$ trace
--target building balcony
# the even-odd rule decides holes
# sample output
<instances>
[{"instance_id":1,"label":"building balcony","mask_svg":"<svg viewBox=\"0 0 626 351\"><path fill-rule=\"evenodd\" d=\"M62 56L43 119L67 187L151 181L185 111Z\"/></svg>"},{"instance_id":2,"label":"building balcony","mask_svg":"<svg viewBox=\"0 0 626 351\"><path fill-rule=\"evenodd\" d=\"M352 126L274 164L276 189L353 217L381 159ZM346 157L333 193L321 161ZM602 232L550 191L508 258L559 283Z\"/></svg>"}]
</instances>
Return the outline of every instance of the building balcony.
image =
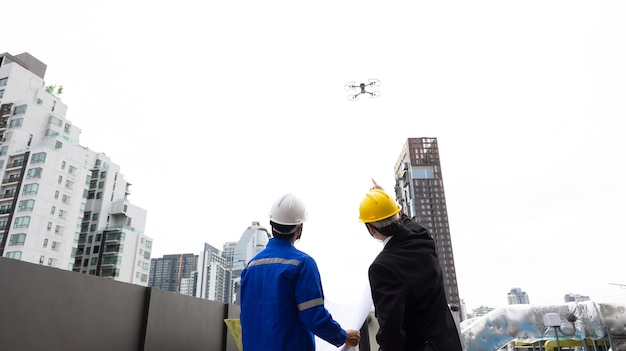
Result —
<instances>
[{"instance_id":1,"label":"building balcony","mask_svg":"<svg viewBox=\"0 0 626 351\"><path fill-rule=\"evenodd\" d=\"M15 197L15 193L14 191L12 192L5 193L0 196L0 201L4 200L5 199L13 199Z\"/></svg>"},{"instance_id":2,"label":"building balcony","mask_svg":"<svg viewBox=\"0 0 626 351\"><path fill-rule=\"evenodd\" d=\"M2 180L2 185L14 184L18 182L19 180L19 176L11 176Z\"/></svg>"},{"instance_id":3,"label":"building balcony","mask_svg":"<svg viewBox=\"0 0 626 351\"><path fill-rule=\"evenodd\" d=\"M6 171L8 171L18 169L22 167L24 163L22 159L17 159L19 160L15 160L7 165L6 167Z\"/></svg>"}]
</instances>

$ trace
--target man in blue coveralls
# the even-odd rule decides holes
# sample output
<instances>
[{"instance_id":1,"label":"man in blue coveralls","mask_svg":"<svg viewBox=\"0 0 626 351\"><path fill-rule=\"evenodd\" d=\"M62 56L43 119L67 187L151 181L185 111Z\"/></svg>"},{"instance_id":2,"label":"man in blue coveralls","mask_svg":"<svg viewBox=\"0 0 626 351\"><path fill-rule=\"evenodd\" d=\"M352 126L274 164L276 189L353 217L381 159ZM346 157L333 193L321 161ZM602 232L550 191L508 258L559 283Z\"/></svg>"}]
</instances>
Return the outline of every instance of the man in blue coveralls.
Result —
<instances>
[{"instance_id":1,"label":"man in blue coveralls","mask_svg":"<svg viewBox=\"0 0 626 351\"><path fill-rule=\"evenodd\" d=\"M270 218L273 238L269 240L267 247L252 259L241 274L241 307L240 320L242 327L242 339L243 351L315 351L315 335L338 347L344 344L354 348L359 342L361 333L357 330L343 330L324 306L324 297L318 268L313 258L295 248L294 243L300 239L306 215L305 206L300 199L289 193L279 198L272 207Z\"/></svg>"}]
</instances>

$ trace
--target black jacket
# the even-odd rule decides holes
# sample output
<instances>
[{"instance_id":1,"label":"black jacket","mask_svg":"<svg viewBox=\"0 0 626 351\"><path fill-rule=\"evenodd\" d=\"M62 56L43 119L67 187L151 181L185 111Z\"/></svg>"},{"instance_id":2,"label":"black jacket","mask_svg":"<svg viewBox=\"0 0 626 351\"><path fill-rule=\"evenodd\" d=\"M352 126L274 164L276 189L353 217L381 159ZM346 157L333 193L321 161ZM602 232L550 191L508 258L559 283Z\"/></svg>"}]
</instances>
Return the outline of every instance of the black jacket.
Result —
<instances>
[{"instance_id":1,"label":"black jacket","mask_svg":"<svg viewBox=\"0 0 626 351\"><path fill-rule=\"evenodd\" d=\"M381 350L388 351L420 351L425 349L426 341L435 351L463 351L455 323L447 304L441 270L434 242L427 229L403 216L400 232L391 237L382 251L376 258L369 268L369 279L376 314L380 328L376 338Z\"/></svg>"}]
</instances>

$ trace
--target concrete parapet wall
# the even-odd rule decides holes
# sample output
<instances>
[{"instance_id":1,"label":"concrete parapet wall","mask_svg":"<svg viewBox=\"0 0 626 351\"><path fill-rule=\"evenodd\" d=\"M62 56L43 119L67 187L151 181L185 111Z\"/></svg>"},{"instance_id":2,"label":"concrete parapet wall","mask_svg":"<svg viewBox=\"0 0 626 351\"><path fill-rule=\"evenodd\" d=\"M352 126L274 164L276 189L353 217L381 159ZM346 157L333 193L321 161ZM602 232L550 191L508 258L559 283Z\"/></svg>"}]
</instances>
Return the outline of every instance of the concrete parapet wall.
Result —
<instances>
[{"instance_id":1,"label":"concrete parapet wall","mask_svg":"<svg viewBox=\"0 0 626 351\"><path fill-rule=\"evenodd\" d=\"M239 307L235 306L116 281L0 257L0 350L83 350L150 351L170 350L237 351L237 346L227 333L224 318L239 318Z\"/></svg>"}]
</instances>

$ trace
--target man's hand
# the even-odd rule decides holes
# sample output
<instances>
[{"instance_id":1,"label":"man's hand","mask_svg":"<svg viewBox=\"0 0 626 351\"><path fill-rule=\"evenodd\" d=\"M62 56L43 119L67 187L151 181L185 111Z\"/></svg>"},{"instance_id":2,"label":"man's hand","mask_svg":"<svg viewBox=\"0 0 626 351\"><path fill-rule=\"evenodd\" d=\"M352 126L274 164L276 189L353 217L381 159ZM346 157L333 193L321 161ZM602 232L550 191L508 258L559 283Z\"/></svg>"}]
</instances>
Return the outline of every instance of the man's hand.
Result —
<instances>
[{"instance_id":1,"label":"man's hand","mask_svg":"<svg viewBox=\"0 0 626 351\"><path fill-rule=\"evenodd\" d=\"M383 191L385 190L381 187L383 186L378 185L374 179L371 179L373 184L373 187L369 189L372 190L376 189L383 190Z\"/></svg>"},{"instance_id":2,"label":"man's hand","mask_svg":"<svg viewBox=\"0 0 626 351\"><path fill-rule=\"evenodd\" d=\"M348 329L347 331L346 329L347 335L345 343L345 344L350 347L355 347L359 344L360 338L360 331L356 330Z\"/></svg>"}]
</instances>

